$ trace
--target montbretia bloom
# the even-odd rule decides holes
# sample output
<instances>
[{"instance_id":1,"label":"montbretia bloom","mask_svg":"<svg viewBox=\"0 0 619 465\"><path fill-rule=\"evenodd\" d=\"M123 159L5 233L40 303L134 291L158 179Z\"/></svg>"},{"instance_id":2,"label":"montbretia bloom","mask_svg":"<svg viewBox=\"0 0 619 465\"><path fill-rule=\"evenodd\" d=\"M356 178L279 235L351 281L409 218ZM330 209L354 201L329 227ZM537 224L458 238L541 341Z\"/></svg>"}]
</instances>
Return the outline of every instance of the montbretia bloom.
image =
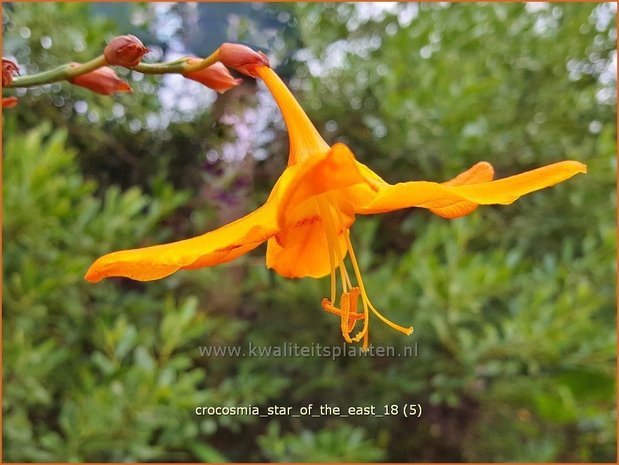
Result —
<instances>
[{"instance_id":1,"label":"montbretia bloom","mask_svg":"<svg viewBox=\"0 0 619 465\"><path fill-rule=\"evenodd\" d=\"M183 73L184 77L200 83L220 93L223 93L241 84L244 80L235 78L231 75L228 69L221 62L217 62L212 65L198 71ZM189 58L187 61L188 64L193 64L201 60L194 58Z\"/></svg>"},{"instance_id":2,"label":"montbretia bloom","mask_svg":"<svg viewBox=\"0 0 619 465\"><path fill-rule=\"evenodd\" d=\"M72 84L86 88L93 92L103 95L112 95L116 93L127 92L133 92L129 84L118 77L116 73L111 67L103 66L87 73L73 77L68 79ZM79 63L71 63L69 67L78 67Z\"/></svg>"},{"instance_id":3,"label":"montbretia bloom","mask_svg":"<svg viewBox=\"0 0 619 465\"><path fill-rule=\"evenodd\" d=\"M140 63L143 56L151 50L145 47L139 39L133 35L124 35L122 36L114 37L104 49L104 57L107 64L121 66L129 68L135 67Z\"/></svg>"},{"instance_id":4,"label":"montbretia bloom","mask_svg":"<svg viewBox=\"0 0 619 465\"><path fill-rule=\"evenodd\" d=\"M18 103L18 99L15 97L8 97L6 98L2 98L2 108L14 108Z\"/></svg>"},{"instance_id":5,"label":"montbretia bloom","mask_svg":"<svg viewBox=\"0 0 619 465\"><path fill-rule=\"evenodd\" d=\"M19 68L16 63L10 60L2 58L2 87L8 87L12 84L13 80L13 74L19 74Z\"/></svg>"},{"instance_id":6,"label":"montbretia bloom","mask_svg":"<svg viewBox=\"0 0 619 465\"><path fill-rule=\"evenodd\" d=\"M466 215L482 204L510 204L522 195L556 184L586 170L585 165L575 161L563 161L493 182L493 168L487 162L481 162L446 183L414 181L391 185L367 167L357 161L348 147L340 143L330 146L325 142L283 82L268 66L256 65L250 72L263 80L281 109L289 133L290 147L288 166L277 181L265 204L245 217L201 236L168 244L111 253L97 260L87 272L86 279L94 283L106 277L121 276L144 281L162 278L182 269L193 269L231 261L267 241L266 265L281 275L290 278L331 276L330 297L322 300L322 309L340 316L342 337L348 342L362 342L365 349L368 345L370 312L391 327L407 335L414 330L392 322L375 308L368 296L349 232L357 214L373 214L411 207L422 207L448 219ZM353 337L353 330L360 319L363 325Z\"/></svg>"}]
</instances>

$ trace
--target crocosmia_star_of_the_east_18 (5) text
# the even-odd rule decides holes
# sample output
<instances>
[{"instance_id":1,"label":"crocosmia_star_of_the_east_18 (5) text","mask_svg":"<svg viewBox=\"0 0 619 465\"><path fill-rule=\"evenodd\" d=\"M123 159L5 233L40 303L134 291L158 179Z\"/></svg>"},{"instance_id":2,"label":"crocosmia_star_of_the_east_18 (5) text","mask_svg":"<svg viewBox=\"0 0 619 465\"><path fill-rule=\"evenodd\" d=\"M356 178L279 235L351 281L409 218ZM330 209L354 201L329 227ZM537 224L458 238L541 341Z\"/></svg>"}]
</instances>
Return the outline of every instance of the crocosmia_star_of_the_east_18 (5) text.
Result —
<instances>
[{"instance_id":1,"label":"crocosmia_star_of_the_east_18 (5) text","mask_svg":"<svg viewBox=\"0 0 619 465\"><path fill-rule=\"evenodd\" d=\"M489 163L482 161L447 182L414 181L390 184L357 160L347 145L339 143L329 146L320 135L292 94L264 58L246 65L242 71L251 76L262 79L278 104L287 127L290 147L288 165L275 184L267 200L262 206L240 219L197 237L166 244L114 252L97 259L84 276L88 281L97 282L108 277L124 277L144 281L160 279L182 269L194 269L229 262L267 241L266 265L284 277L293 278L309 277L318 278L331 274L330 298L322 299L322 309L340 316L342 337L349 343L363 341L363 349L368 347L370 312L391 327L407 335L414 329L394 323L376 309L368 297L349 231L357 214L374 214L418 206L446 218L456 218L472 213L478 205L509 204L525 194L554 185L586 170L586 166L578 161L562 161L499 180L493 180L494 170ZM353 336L353 332L360 319L363 325Z\"/></svg>"}]
</instances>

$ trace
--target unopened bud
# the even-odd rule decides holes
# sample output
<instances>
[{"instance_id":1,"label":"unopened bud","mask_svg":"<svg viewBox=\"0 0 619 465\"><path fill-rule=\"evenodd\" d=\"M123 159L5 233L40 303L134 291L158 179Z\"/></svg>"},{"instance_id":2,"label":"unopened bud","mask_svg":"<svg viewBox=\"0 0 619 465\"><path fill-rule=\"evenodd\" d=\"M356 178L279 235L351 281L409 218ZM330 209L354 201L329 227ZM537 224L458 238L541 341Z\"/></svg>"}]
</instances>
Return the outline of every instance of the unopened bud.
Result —
<instances>
[{"instance_id":1,"label":"unopened bud","mask_svg":"<svg viewBox=\"0 0 619 465\"><path fill-rule=\"evenodd\" d=\"M119 78L112 68L106 66L97 69L88 73L70 78L69 80L72 84L80 86L102 95L111 95L118 92L132 92L132 89L128 83ZM76 63L71 63L72 68L80 65Z\"/></svg>"},{"instance_id":2,"label":"unopened bud","mask_svg":"<svg viewBox=\"0 0 619 465\"><path fill-rule=\"evenodd\" d=\"M220 46L218 56L220 61L225 65L251 77L257 77L255 68L259 66L265 66L270 67L269 61L265 54L261 52L257 52L246 46L238 44L225 43Z\"/></svg>"},{"instance_id":3,"label":"unopened bud","mask_svg":"<svg viewBox=\"0 0 619 465\"><path fill-rule=\"evenodd\" d=\"M10 60L2 58L2 86L7 87L11 85L13 81L13 74L19 74L19 69L16 63Z\"/></svg>"},{"instance_id":4,"label":"unopened bud","mask_svg":"<svg viewBox=\"0 0 619 465\"><path fill-rule=\"evenodd\" d=\"M2 98L2 108L11 108L15 107L18 103L18 99L15 97L9 97L5 98Z\"/></svg>"},{"instance_id":5,"label":"unopened bud","mask_svg":"<svg viewBox=\"0 0 619 465\"><path fill-rule=\"evenodd\" d=\"M182 75L187 78L198 82L220 93L223 93L232 88L242 83L242 79L238 79L233 77L225 66L222 63L218 62L202 70L185 73ZM190 65L202 61L195 58L190 58L186 61Z\"/></svg>"},{"instance_id":6,"label":"unopened bud","mask_svg":"<svg viewBox=\"0 0 619 465\"><path fill-rule=\"evenodd\" d=\"M129 68L137 66L140 62L143 56L151 50L147 49L138 38L132 35L124 35L113 38L104 49L104 56L108 64L121 66Z\"/></svg>"}]
</instances>

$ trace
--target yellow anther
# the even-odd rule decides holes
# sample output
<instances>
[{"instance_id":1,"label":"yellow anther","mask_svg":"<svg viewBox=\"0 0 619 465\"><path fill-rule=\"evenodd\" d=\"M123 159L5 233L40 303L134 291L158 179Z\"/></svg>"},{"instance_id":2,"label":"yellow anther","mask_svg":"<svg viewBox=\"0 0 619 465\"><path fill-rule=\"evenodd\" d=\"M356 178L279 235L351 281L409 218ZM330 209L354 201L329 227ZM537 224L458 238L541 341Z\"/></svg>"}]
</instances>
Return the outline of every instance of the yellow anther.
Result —
<instances>
[{"instance_id":1,"label":"yellow anther","mask_svg":"<svg viewBox=\"0 0 619 465\"><path fill-rule=\"evenodd\" d=\"M344 339L347 343L352 343L352 340L350 338L348 328L348 317L350 310L350 299L349 301L350 293L343 293L341 297L341 332Z\"/></svg>"}]
</instances>

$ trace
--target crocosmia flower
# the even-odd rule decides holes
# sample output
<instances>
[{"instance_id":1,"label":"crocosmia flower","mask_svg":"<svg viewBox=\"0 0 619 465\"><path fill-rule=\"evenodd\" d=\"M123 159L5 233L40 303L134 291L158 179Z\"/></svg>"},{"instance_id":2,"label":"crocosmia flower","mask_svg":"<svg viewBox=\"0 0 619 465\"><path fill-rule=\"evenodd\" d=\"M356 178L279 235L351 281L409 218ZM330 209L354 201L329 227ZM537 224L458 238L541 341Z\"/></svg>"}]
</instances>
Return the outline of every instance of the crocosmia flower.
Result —
<instances>
[{"instance_id":1,"label":"crocosmia flower","mask_svg":"<svg viewBox=\"0 0 619 465\"><path fill-rule=\"evenodd\" d=\"M226 66L234 69L242 73L252 77L257 77L256 72L259 66L270 66L269 60L263 52L257 52L246 46L238 44L223 43L218 49L217 54L220 62Z\"/></svg>"},{"instance_id":2,"label":"crocosmia flower","mask_svg":"<svg viewBox=\"0 0 619 465\"><path fill-rule=\"evenodd\" d=\"M143 56L151 50L147 49L138 38L132 35L124 35L122 36L114 37L104 49L104 56L107 64L128 67L135 67L140 63Z\"/></svg>"},{"instance_id":3,"label":"crocosmia flower","mask_svg":"<svg viewBox=\"0 0 619 465\"><path fill-rule=\"evenodd\" d=\"M119 78L113 69L107 66L103 66L85 74L76 76L69 79L69 83L86 88L93 92L103 95L112 95L116 93L127 92L132 92L132 89L128 83ZM80 64L75 63L71 63L70 66L75 67Z\"/></svg>"},{"instance_id":4,"label":"crocosmia flower","mask_svg":"<svg viewBox=\"0 0 619 465\"><path fill-rule=\"evenodd\" d=\"M239 85L243 82L242 79L234 78L223 64L218 62L208 67L198 71L188 72L183 74L184 77L198 82L220 93L223 93L230 89ZM186 61L190 64L198 62L198 59L191 58Z\"/></svg>"},{"instance_id":5,"label":"crocosmia flower","mask_svg":"<svg viewBox=\"0 0 619 465\"><path fill-rule=\"evenodd\" d=\"M18 103L18 99L15 97L8 97L6 98L2 98L2 108L14 108Z\"/></svg>"},{"instance_id":6,"label":"crocosmia flower","mask_svg":"<svg viewBox=\"0 0 619 465\"><path fill-rule=\"evenodd\" d=\"M362 342L365 349L368 345L370 312L391 327L407 335L414 329L396 324L377 310L368 297L349 232L357 214L374 214L412 207L425 208L445 218L455 218L471 213L478 205L509 204L525 194L554 185L586 170L585 165L576 161L563 161L493 182L493 169L489 163L481 162L447 182L413 181L391 185L366 166L358 162L349 148L341 143L328 146L286 86L269 67L258 64L247 72L262 79L275 98L288 128L290 146L288 166L277 181L265 204L246 216L220 228L197 237L168 244L111 253L98 259L87 272L86 279L94 283L106 277L121 276L143 281L162 278L182 269L194 269L231 261L267 241L266 265L284 277L293 278L331 276L330 297L322 300L322 309L340 316L342 337L348 342ZM361 321L363 326L353 335L354 328Z\"/></svg>"},{"instance_id":7,"label":"crocosmia flower","mask_svg":"<svg viewBox=\"0 0 619 465\"><path fill-rule=\"evenodd\" d=\"M13 81L13 74L19 74L19 69L16 63L10 60L2 58L2 86L7 87L11 85Z\"/></svg>"}]
</instances>

